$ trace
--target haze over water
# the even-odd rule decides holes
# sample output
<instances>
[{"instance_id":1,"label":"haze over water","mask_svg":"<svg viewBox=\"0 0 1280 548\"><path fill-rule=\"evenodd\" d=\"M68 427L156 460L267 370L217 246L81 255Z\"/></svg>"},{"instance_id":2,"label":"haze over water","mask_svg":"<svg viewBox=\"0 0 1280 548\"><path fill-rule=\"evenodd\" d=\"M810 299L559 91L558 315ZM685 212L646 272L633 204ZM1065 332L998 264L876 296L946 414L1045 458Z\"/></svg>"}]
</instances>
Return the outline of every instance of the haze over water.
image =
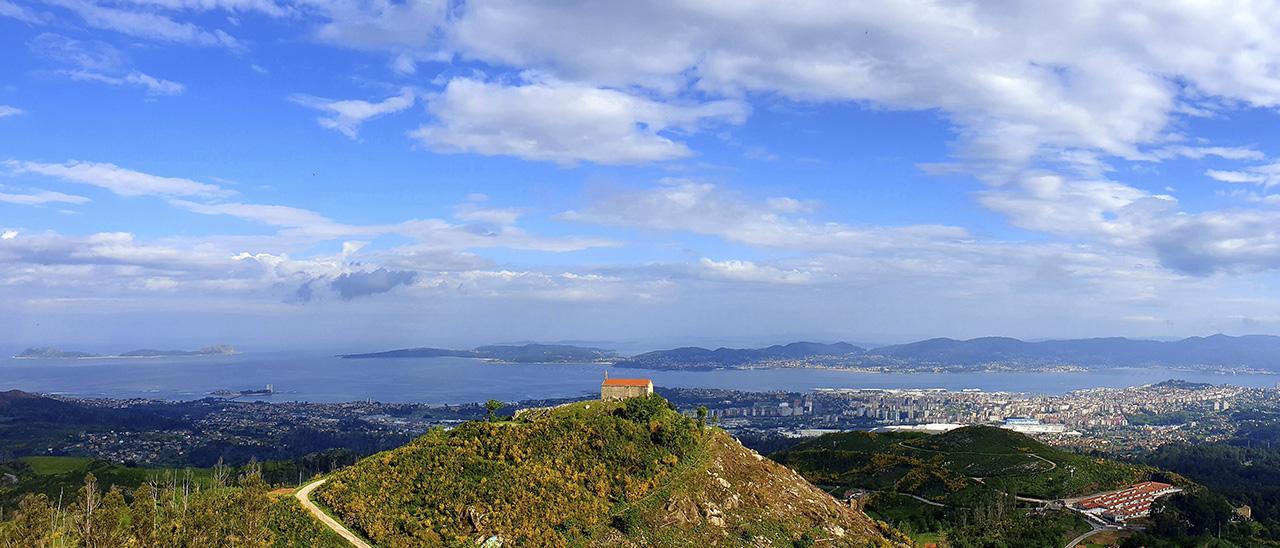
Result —
<instances>
[{"instance_id":1,"label":"haze over water","mask_svg":"<svg viewBox=\"0 0 1280 548\"><path fill-rule=\"evenodd\" d=\"M596 393L606 368L613 377L650 377L658 387L719 388L752 391L807 391L817 388L937 388L1058 394L1082 388L1135 386L1171 379L1255 387L1276 387L1280 375L1225 374L1157 368L1134 368L1062 373L870 373L815 369L775 369L692 371L686 372L612 368L597 364L495 364L473 359L455 358L345 360L331 356L284 353L251 353L224 357L141 359L34 360L0 359L0 390L14 389L86 397L136 398L184 400L204 398L216 390L261 388L271 383L277 392L270 401L338 402L371 400L385 402L451 404L485 401L491 398L509 401L583 396Z\"/></svg>"}]
</instances>

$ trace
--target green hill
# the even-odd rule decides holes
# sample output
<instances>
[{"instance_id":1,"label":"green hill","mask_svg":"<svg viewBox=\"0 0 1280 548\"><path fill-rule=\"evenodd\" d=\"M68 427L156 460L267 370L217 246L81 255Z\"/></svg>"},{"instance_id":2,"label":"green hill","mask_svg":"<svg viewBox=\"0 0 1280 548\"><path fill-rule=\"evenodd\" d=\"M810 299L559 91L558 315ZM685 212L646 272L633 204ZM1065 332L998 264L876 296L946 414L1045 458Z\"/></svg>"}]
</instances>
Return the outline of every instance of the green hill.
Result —
<instances>
[{"instance_id":1,"label":"green hill","mask_svg":"<svg viewBox=\"0 0 1280 548\"><path fill-rule=\"evenodd\" d=\"M753 453L719 430L706 430L672 410L664 399L655 397L616 402L589 401L524 415L518 420L493 423L470 422L450 431L435 430L403 447L377 454L332 475L317 497L339 519L380 546L469 545L498 536L508 546L719 546L802 545L825 538L827 546L891 545L878 526L860 512L839 503L787 469Z\"/></svg>"},{"instance_id":2,"label":"green hill","mask_svg":"<svg viewBox=\"0 0 1280 548\"><path fill-rule=\"evenodd\" d=\"M984 426L970 426L941 434L848 432L825 435L774 455L776 460L795 469L817 484L838 487L894 491L918 495L934 501L965 505L973 495L994 490L1017 496L1041 499L1056 499L1102 491L1141 480L1153 470L1109 460L1090 457L1053 448L1025 435L999 428Z\"/></svg>"},{"instance_id":3,"label":"green hill","mask_svg":"<svg viewBox=\"0 0 1280 548\"><path fill-rule=\"evenodd\" d=\"M925 533L924 538L945 533L952 546L970 546L1016 538L1026 546L1057 546L1089 526L1079 516L1063 511L1033 512L1028 507L1039 506L1031 499L1058 499L1108 490L1147 478L1152 469L1062 451L1015 432L987 426L970 426L941 434L848 432L824 435L773 455L773 459L795 470L811 482L837 494L864 492L861 499L868 514L910 532Z\"/></svg>"}]
</instances>

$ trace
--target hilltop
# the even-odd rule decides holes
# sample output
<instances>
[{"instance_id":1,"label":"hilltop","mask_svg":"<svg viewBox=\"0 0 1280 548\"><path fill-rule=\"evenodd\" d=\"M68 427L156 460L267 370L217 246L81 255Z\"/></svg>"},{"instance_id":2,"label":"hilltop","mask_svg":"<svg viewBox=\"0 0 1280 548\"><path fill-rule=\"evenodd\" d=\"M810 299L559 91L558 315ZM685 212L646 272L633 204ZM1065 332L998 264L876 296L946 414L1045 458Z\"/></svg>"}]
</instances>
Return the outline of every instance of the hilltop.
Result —
<instances>
[{"instance_id":1,"label":"hilltop","mask_svg":"<svg viewBox=\"0 0 1280 548\"><path fill-rule=\"evenodd\" d=\"M339 355L345 359L423 358L448 357L460 357L484 359L493 361L513 363L586 363L612 360L616 357L615 353L605 349L564 345L542 344L525 344L523 345L493 345L481 346L471 350L458 350L424 347L402 349L378 352Z\"/></svg>"},{"instance_id":2,"label":"hilltop","mask_svg":"<svg viewBox=\"0 0 1280 548\"><path fill-rule=\"evenodd\" d=\"M701 428L657 396L618 402L589 401L522 414L518 420L492 423L470 422L449 431L435 430L403 447L375 455L333 475L317 496L342 522L381 546L466 545L497 537L508 545L643 546L654 545L791 546L826 538L831 546L893 545L874 521L808 484L797 474L748 450L720 430Z\"/></svg>"}]
</instances>

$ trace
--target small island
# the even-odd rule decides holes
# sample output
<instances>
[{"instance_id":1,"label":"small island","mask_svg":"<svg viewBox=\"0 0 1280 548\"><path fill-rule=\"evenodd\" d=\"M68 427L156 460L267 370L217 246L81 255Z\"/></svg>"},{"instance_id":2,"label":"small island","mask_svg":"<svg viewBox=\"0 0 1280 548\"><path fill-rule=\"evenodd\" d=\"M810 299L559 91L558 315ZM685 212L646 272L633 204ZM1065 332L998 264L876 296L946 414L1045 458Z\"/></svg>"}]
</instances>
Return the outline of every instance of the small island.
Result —
<instances>
[{"instance_id":1,"label":"small island","mask_svg":"<svg viewBox=\"0 0 1280 548\"><path fill-rule=\"evenodd\" d=\"M31 347L12 357L16 359L109 359L142 358L185 357L212 356L223 356L240 354L235 348L229 345L213 345L196 350L173 350L139 349L117 354L106 355L75 351L66 351L50 347Z\"/></svg>"}]
</instances>

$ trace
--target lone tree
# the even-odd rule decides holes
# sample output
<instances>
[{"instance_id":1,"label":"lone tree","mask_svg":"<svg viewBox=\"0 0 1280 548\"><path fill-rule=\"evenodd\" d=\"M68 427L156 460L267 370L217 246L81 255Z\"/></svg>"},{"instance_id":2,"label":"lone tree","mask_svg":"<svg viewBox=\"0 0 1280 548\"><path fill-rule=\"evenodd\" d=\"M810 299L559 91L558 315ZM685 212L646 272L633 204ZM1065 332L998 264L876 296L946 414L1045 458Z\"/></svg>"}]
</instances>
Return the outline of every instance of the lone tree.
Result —
<instances>
[{"instance_id":1,"label":"lone tree","mask_svg":"<svg viewBox=\"0 0 1280 548\"><path fill-rule=\"evenodd\" d=\"M494 422L497 420L497 416L496 412L507 405L499 400L491 399L486 402L485 407L487 410L487 420L490 422Z\"/></svg>"},{"instance_id":2,"label":"lone tree","mask_svg":"<svg viewBox=\"0 0 1280 548\"><path fill-rule=\"evenodd\" d=\"M706 406L700 406L696 409L697 421L700 429L704 429L706 425L708 410Z\"/></svg>"}]
</instances>

